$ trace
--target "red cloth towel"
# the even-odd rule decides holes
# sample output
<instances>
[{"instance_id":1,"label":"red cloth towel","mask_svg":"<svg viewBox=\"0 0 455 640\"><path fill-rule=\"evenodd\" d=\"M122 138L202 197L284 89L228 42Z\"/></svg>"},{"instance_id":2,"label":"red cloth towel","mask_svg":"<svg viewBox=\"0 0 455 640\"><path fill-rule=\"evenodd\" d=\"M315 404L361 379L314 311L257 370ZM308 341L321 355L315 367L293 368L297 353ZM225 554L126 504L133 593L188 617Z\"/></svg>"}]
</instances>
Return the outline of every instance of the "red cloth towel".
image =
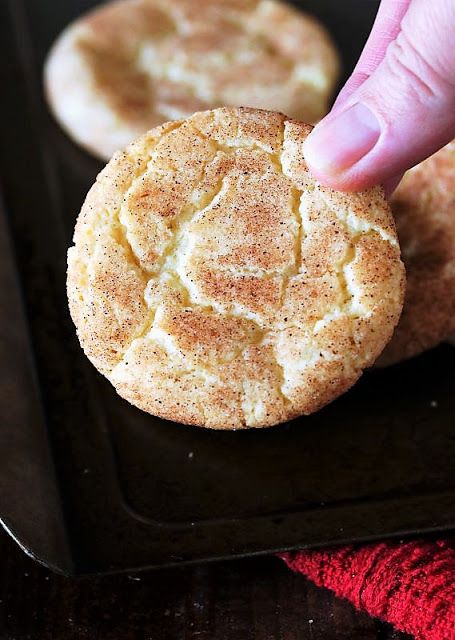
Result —
<instances>
[{"instance_id":1,"label":"red cloth towel","mask_svg":"<svg viewBox=\"0 0 455 640\"><path fill-rule=\"evenodd\" d=\"M419 640L455 640L455 540L433 542L420 540L411 542L389 542L358 546L349 546L328 550L309 550L292 553L280 554L290 568L305 575L318 585L331 589L340 597L350 600L356 607L393 624L397 629L413 635Z\"/></svg>"}]
</instances>

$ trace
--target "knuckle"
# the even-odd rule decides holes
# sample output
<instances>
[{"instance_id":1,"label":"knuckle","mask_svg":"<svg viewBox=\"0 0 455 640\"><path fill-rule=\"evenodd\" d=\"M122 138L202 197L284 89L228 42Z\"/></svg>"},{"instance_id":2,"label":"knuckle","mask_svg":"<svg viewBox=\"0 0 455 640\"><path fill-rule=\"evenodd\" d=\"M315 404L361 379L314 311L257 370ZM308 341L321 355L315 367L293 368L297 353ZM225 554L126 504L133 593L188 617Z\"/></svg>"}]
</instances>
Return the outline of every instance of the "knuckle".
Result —
<instances>
[{"instance_id":1,"label":"knuckle","mask_svg":"<svg viewBox=\"0 0 455 640\"><path fill-rule=\"evenodd\" d=\"M453 92L450 78L440 73L431 62L430 57L426 51L415 46L403 30L394 42L389 45L384 61L389 77L397 81L397 87L405 91L421 102L427 103Z\"/></svg>"}]
</instances>

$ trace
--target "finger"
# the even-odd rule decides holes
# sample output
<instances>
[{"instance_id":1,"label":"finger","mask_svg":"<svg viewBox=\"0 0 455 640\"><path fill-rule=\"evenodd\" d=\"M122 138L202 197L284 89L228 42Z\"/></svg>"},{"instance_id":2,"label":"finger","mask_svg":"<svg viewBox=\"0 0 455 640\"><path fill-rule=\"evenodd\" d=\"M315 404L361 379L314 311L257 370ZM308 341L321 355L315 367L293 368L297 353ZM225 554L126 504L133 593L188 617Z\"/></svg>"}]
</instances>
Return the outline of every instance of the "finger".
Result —
<instances>
[{"instance_id":1,"label":"finger","mask_svg":"<svg viewBox=\"0 0 455 640\"><path fill-rule=\"evenodd\" d=\"M401 26L401 22L410 4L411 0L382 0L371 32L360 57L352 74L338 96L332 110L339 108L356 89L372 74L383 59L390 43L396 39L400 31Z\"/></svg>"},{"instance_id":2,"label":"finger","mask_svg":"<svg viewBox=\"0 0 455 640\"><path fill-rule=\"evenodd\" d=\"M305 157L310 168L322 183L341 190L359 190L387 180L416 164L448 142L455 136L455 46L455 2L451 0L413 0L404 17L399 35L389 46L383 60L368 79L350 95L341 108L328 116L316 126L305 145Z\"/></svg>"}]
</instances>

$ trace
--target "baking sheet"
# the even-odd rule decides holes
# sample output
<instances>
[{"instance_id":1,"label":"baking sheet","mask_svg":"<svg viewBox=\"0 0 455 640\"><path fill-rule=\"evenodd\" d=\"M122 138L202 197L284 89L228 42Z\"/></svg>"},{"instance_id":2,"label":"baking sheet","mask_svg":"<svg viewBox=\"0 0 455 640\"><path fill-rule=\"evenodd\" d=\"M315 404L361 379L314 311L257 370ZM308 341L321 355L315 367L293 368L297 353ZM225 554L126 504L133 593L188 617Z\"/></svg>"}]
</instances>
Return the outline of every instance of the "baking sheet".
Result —
<instances>
[{"instance_id":1,"label":"baking sheet","mask_svg":"<svg viewBox=\"0 0 455 640\"><path fill-rule=\"evenodd\" d=\"M407 363L387 370L368 372L351 392L315 415L270 430L223 433L178 425L144 414L121 399L81 353L67 309L65 291L65 261L74 223L83 199L101 165L70 142L50 116L42 98L41 69L46 51L64 25L95 3L90 1L10 0L0 6L2 99L0 106L2 133L0 161L3 201L0 207L0 334L0 401L2 424L0 431L0 518L24 549L42 562L65 573L109 572L261 553L284 549L404 535L455 528L455 378L453 348L445 345ZM343 52L346 73L352 67L371 26L378 2L363 0L341 2L316 0L300 3L327 23Z\"/></svg>"}]
</instances>

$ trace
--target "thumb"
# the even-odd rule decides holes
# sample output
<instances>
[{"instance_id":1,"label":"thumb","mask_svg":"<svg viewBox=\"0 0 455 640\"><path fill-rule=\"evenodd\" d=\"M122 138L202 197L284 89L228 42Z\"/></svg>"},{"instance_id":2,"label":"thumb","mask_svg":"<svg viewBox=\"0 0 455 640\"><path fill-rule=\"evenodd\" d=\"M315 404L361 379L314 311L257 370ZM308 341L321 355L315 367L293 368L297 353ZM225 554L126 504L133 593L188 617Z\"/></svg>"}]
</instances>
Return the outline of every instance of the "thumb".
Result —
<instances>
[{"instance_id":1,"label":"thumb","mask_svg":"<svg viewBox=\"0 0 455 640\"><path fill-rule=\"evenodd\" d=\"M361 85L357 88L317 125L306 141L304 152L309 168L323 184L341 190L358 190L388 181L435 152L455 136L455 0L412 0L402 20L398 35L389 45L382 60Z\"/></svg>"}]
</instances>

